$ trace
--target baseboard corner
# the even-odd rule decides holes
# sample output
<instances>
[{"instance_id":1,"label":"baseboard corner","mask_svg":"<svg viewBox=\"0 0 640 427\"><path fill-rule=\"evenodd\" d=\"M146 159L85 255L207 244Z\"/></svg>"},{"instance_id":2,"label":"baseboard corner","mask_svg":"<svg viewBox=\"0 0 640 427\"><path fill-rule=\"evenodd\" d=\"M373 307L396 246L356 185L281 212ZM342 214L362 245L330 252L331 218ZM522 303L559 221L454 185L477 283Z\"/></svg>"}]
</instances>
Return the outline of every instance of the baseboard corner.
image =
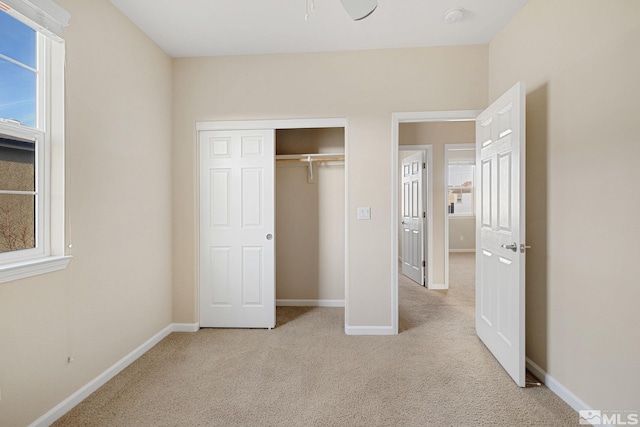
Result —
<instances>
[{"instance_id":1,"label":"baseboard corner","mask_svg":"<svg viewBox=\"0 0 640 427\"><path fill-rule=\"evenodd\" d=\"M553 392L572 408L577 411L593 409L581 399L549 374L531 359L527 357L526 360L526 366L528 370L542 382L544 383L546 387Z\"/></svg>"},{"instance_id":2,"label":"baseboard corner","mask_svg":"<svg viewBox=\"0 0 640 427\"><path fill-rule=\"evenodd\" d=\"M190 333L197 332L200 328L200 327L199 323L173 323L172 326L172 332L192 332Z\"/></svg>"}]
</instances>

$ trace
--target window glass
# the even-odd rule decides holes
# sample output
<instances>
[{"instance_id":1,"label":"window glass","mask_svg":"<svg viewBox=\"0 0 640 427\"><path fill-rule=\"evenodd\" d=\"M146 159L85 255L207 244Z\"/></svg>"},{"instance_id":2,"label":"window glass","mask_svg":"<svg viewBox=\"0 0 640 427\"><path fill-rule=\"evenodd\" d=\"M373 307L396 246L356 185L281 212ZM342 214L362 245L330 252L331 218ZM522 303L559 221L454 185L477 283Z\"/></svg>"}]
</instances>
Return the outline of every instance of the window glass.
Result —
<instances>
[{"instance_id":1,"label":"window glass","mask_svg":"<svg viewBox=\"0 0 640 427\"><path fill-rule=\"evenodd\" d=\"M35 247L35 196L26 194L4 194L0 193L0 253L33 248Z\"/></svg>"},{"instance_id":2,"label":"window glass","mask_svg":"<svg viewBox=\"0 0 640 427\"><path fill-rule=\"evenodd\" d=\"M5 130L9 134L0 133L0 253L36 248L36 231L38 199L36 176L36 143L11 135L12 131L10 127ZM34 128L36 124L37 98L37 43L36 31L4 12L0 11L0 118L19 122L23 126Z\"/></svg>"},{"instance_id":3,"label":"window glass","mask_svg":"<svg viewBox=\"0 0 640 427\"><path fill-rule=\"evenodd\" d=\"M35 144L32 142L25 142L13 139L3 138L0 135L0 191L28 191L35 192Z\"/></svg>"},{"instance_id":4,"label":"window glass","mask_svg":"<svg viewBox=\"0 0 640 427\"><path fill-rule=\"evenodd\" d=\"M35 47L36 37L36 31L23 23L4 12L0 11L0 54L4 55L31 68L36 68L36 51Z\"/></svg>"},{"instance_id":5,"label":"window glass","mask_svg":"<svg viewBox=\"0 0 640 427\"><path fill-rule=\"evenodd\" d=\"M37 65L36 56L36 34L34 30L4 12L0 11L0 118L15 120L28 127L36 127L36 119L37 73L35 70Z\"/></svg>"},{"instance_id":6,"label":"window glass","mask_svg":"<svg viewBox=\"0 0 640 427\"><path fill-rule=\"evenodd\" d=\"M22 125L35 128L36 122L36 73L0 58L0 118L15 120L19 121Z\"/></svg>"},{"instance_id":7,"label":"window glass","mask_svg":"<svg viewBox=\"0 0 640 427\"><path fill-rule=\"evenodd\" d=\"M35 143L0 137L0 253L5 252L34 248L36 227L35 222L36 215L35 208L36 189L35 184Z\"/></svg>"}]
</instances>

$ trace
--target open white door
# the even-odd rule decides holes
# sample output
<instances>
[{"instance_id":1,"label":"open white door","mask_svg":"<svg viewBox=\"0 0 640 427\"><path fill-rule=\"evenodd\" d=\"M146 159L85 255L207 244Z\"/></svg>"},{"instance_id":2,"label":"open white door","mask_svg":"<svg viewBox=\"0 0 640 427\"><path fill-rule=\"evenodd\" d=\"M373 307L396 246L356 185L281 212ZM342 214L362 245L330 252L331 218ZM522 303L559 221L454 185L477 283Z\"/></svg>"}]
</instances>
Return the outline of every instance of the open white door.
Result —
<instances>
[{"instance_id":1,"label":"open white door","mask_svg":"<svg viewBox=\"0 0 640 427\"><path fill-rule=\"evenodd\" d=\"M274 167L274 130L246 131L202 131L199 136L200 178L200 327L213 327L271 328L275 326Z\"/></svg>"},{"instance_id":2,"label":"open white door","mask_svg":"<svg viewBox=\"0 0 640 427\"><path fill-rule=\"evenodd\" d=\"M520 387L525 387L525 136L525 85L519 82L476 118L476 161L478 197L476 212L476 326L477 334L509 374Z\"/></svg>"},{"instance_id":3,"label":"open white door","mask_svg":"<svg viewBox=\"0 0 640 427\"><path fill-rule=\"evenodd\" d=\"M424 254L423 225L425 213L423 206L423 167L424 161L422 152L403 158L402 172L402 274L423 286L425 285L424 274Z\"/></svg>"}]
</instances>

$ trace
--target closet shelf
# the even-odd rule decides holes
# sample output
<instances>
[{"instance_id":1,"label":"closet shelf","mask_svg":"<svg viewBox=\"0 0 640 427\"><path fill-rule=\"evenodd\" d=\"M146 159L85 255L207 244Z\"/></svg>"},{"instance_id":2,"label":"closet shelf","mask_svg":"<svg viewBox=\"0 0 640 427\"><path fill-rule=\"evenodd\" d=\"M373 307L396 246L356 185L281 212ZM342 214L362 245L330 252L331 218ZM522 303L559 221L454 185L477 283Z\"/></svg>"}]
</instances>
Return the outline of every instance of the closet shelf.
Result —
<instances>
[{"instance_id":1,"label":"closet shelf","mask_svg":"<svg viewBox=\"0 0 640 427\"><path fill-rule=\"evenodd\" d=\"M316 153L312 154L304 154L282 155L276 155L275 157L276 161L293 162L302 162L309 163L316 162L339 161L344 161L345 157L344 153Z\"/></svg>"},{"instance_id":2,"label":"closet shelf","mask_svg":"<svg viewBox=\"0 0 640 427\"><path fill-rule=\"evenodd\" d=\"M304 154L282 155L275 155L276 162L293 162L306 163L308 167L307 183L315 183L315 178L313 168L313 163L330 162L344 161L345 157L345 153L316 153L312 154Z\"/></svg>"}]
</instances>

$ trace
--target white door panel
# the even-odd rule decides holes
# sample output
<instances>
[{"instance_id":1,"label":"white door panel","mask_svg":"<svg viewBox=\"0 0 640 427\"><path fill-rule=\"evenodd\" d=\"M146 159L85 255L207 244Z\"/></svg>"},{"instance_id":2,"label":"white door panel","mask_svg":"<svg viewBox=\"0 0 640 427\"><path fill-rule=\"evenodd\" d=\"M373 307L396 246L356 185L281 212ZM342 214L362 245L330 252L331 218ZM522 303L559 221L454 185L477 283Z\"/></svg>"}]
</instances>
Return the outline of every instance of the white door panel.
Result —
<instances>
[{"instance_id":1,"label":"white door panel","mask_svg":"<svg viewBox=\"0 0 640 427\"><path fill-rule=\"evenodd\" d=\"M477 204L476 221L477 242L476 259L476 329L478 335L519 386L525 387L525 251L525 205L525 89L523 83L518 83L481 114L476 120L477 156L477 175L480 200Z\"/></svg>"},{"instance_id":2,"label":"white door panel","mask_svg":"<svg viewBox=\"0 0 640 427\"><path fill-rule=\"evenodd\" d=\"M270 328L275 326L275 249L273 236L274 230L274 130L251 131L203 131L200 135L200 327L227 327Z\"/></svg>"},{"instance_id":3,"label":"white door panel","mask_svg":"<svg viewBox=\"0 0 640 427\"><path fill-rule=\"evenodd\" d=\"M423 203L423 167L424 161L422 152L404 158L402 168L402 247L402 274L420 284L425 286L423 260L425 260L423 250L424 246L423 217L424 208Z\"/></svg>"}]
</instances>

